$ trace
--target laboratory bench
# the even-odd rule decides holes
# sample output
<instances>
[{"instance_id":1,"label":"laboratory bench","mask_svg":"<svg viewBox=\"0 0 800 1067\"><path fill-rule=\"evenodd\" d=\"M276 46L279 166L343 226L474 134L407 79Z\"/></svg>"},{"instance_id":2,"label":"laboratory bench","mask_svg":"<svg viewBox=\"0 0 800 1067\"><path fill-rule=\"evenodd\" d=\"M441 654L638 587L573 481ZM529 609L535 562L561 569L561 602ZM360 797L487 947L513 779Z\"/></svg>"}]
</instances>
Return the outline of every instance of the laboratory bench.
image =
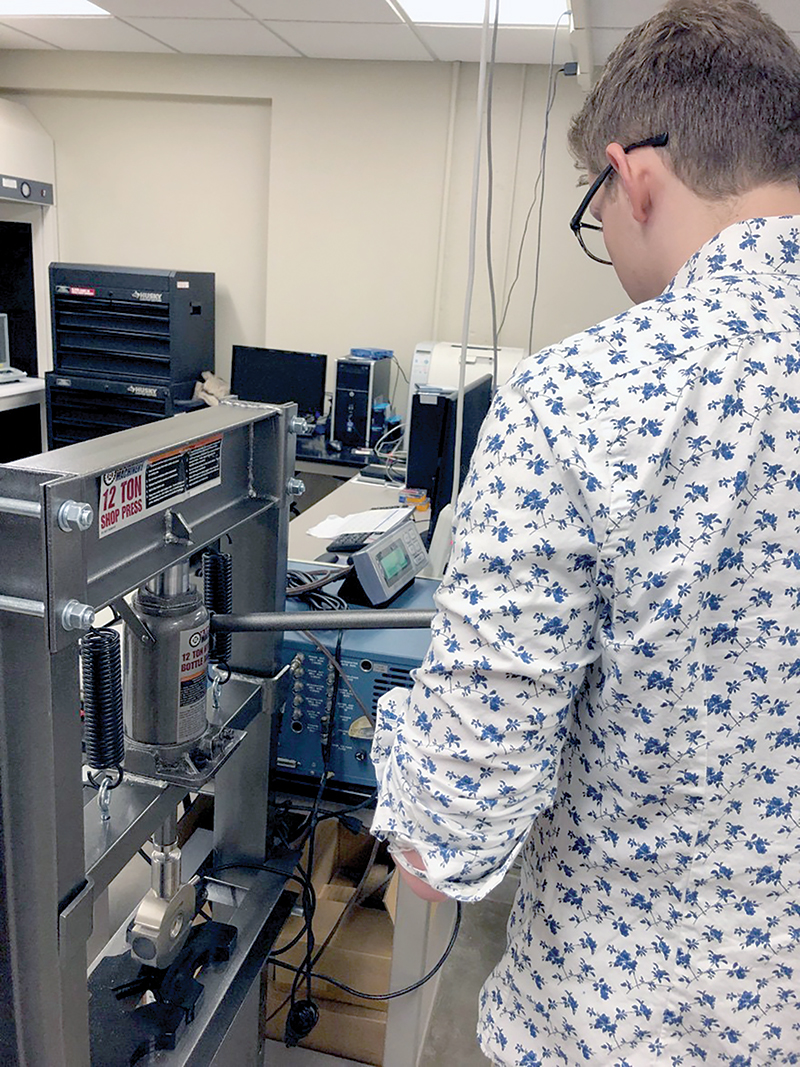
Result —
<instances>
[{"instance_id":1,"label":"laboratory bench","mask_svg":"<svg viewBox=\"0 0 800 1067\"><path fill-rule=\"evenodd\" d=\"M46 428L45 383L43 379L27 377L22 380L0 384L0 410L3 414L3 432L0 436L0 462L8 462L38 453L46 448Z\"/></svg>"}]
</instances>

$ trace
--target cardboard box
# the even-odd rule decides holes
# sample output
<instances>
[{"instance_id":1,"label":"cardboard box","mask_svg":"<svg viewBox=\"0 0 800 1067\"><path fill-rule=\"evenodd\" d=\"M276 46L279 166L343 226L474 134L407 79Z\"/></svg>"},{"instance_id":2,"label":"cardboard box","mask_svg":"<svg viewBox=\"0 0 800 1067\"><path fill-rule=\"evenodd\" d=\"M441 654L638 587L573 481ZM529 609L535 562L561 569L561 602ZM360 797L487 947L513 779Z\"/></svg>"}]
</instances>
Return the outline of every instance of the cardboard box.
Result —
<instances>
[{"instance_id":1,"label":"cardboard box","mask_svg":"<svg viewBox=\"0 0 800 1067\"><path fill-rule=\"evenodd\" d=\"M363 992L380 995L389 991L394 929L392 919L379 900L390 874L387 865L375 865L368 879L362 903L356 905L344 919L313 969ZM385 1034L386 1002L363 1000L325 981L313 979L311 993L321 1012L321 1020L301 1046L368 1063L381 1064ZM356 891L372 851L373 839L366 833L355 835L332 819L321 824L317 835L312 880L317 896L313 927L316 952L340 920ZM270 1015L288 995L294 980L294 972L269 963L268 968ZM299 914L290 916L275 943L276 950L289 943L303 928L303 916ZM298 967L306 955L306 943L304 938L278 958L287 963ZM282 1041L288 1004L267 1025L268 1036ZM306 997L304 985L299 998Z\"/></svg>"},{"instance_id":2,"label":"cardboard box","mask_svg":"<svg viewBox=\"0 0 800 1067\"><path fill-rule=\"evenodd\" d=\"M314 968L316 972L328 975L358 990L373 994L386 994L389 990L393 937L393 925L386 911L356 907L343 922ZM341 901L325 899L324 894L318 901L313 927L316 944L320 946L347 906ZM359 1005L367 1004L374 1009L385 1012L386 1002L366 1001L324 981L314 979L313 990L324 998ZM290 989L294 979L294 972L270 964L270 981L278 988ZM302 928L302 919L292 916L285 926L276 948L290 940ZM305 939L279 958L298 967L305 955Z\"/></svg>"},{"instance_id":3,"label":"cardboard box","mask_svg":"<svg viewBox=\"0 0 800 1067\"><path fill-rule=\"evenodd\" d=\"M347 872L352 874L363 871L368 861L374 839L365 832L354 834L334 819L327 819L317 825L314 844L314 862L311 880L317 894L327 884ZM303 852L301 864L307 871L309 847L307 842Z\"/></svg>"},{"instance_id":4,"label":"cardboard box","mask_svg":"<svg viewBox=\"0 0 800 1067\"><path fill-rule=\"evenodd\" d=\"M386 1013L314 997L320 1013L319 1021L307 1038L300 1042L301 1047L380 1067L383 1062L386 1020ZM288 1002L266 1025L266 1033L269 1038L282 1042L284 1038L285 1022L289 1006ZM287 991L270 986L268 990L267 1003L267 1016L275 1012L287 995Z\"/></svg>"}]
</instances>

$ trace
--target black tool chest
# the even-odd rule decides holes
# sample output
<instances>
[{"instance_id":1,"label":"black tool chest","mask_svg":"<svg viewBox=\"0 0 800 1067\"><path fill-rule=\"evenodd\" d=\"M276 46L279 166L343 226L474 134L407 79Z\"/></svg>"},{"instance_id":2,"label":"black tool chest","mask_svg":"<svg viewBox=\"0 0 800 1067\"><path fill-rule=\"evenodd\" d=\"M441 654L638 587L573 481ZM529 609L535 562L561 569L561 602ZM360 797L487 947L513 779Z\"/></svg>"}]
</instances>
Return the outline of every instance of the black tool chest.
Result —
<instances>
[{"instance_id":1,"label":"black tool chest","mask_svg":"<svg viewBox=\"0 0 800 1067\"><path fill-rule=\"evenodd\" d=\"M49 448L86 440L178 413L197 405L191 400L195 382L203 370L214 370L214 273L150 270L81 264L54 263L49 267L54 370L46 375Z\"/></svg>"},{"instance_id":2,"label":"black tool chest","mask_svg":"<svg viewBox=\"0 0 800 1067\"><path fill-rule=\"evenodd\" d=\"M46 388L48 447L57 448L113 433L205 405L192 402L194 381L171 386L143 385L135 382L75 374L67 375L56 372L46 374Z\"/></svg>"}]
</instances>

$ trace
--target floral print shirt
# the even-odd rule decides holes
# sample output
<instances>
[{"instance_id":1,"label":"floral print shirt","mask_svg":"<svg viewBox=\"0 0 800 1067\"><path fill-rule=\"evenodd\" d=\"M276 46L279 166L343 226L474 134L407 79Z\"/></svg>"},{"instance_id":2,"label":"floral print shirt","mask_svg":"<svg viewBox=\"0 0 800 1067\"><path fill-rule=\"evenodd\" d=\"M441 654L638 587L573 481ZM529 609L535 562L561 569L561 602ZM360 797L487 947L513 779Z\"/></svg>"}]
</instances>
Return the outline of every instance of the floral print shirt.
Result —
<instances>
[{"instance_id":1,"label":"floral print shirt","mask_svg":"<svg viewBox=\"0 0 800 1067\"><path fill-rule=\"evenodd\" d=\"M421 854L430 884L466 902L486 895L521 851L521 885L509 920L507 949L482 991L478 1038L495 1064L702 1067L800 1064L800 217L756 219L731 226L696 253L661 296L524 360L494 400L458 502L449 571L439 590L431 644L411 691L395 690L382 701L372 753L381 787L373 832Z\"/></svg>"}]
</instances>

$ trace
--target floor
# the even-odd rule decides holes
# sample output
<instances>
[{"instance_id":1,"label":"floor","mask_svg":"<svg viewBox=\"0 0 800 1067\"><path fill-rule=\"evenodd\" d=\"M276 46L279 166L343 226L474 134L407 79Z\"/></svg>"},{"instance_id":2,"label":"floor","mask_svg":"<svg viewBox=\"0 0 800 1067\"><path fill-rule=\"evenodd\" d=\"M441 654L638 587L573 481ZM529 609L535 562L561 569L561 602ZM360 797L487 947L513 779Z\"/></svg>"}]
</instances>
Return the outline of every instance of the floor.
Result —
<instances>
[{"instance_id":1,"label":"floor","mask_svg":"<svg viewBox=\"0 0 800 1067\"><path fill-rule=\"evenodd\" d=\"M518 874L513 870L500 886L483 901L465 906L461 930L450 957L443 969L425 1045L417 1067L486 1067L490 1062L479 1049L475 1035L479 992L485 978L501 956L504 948L506 922L518 881ZM298 1048L289 1049L276 1042L269 1042L265 1059L265 1067L362 1067L354 1062Z\"/></svg>"}]
</instances>

